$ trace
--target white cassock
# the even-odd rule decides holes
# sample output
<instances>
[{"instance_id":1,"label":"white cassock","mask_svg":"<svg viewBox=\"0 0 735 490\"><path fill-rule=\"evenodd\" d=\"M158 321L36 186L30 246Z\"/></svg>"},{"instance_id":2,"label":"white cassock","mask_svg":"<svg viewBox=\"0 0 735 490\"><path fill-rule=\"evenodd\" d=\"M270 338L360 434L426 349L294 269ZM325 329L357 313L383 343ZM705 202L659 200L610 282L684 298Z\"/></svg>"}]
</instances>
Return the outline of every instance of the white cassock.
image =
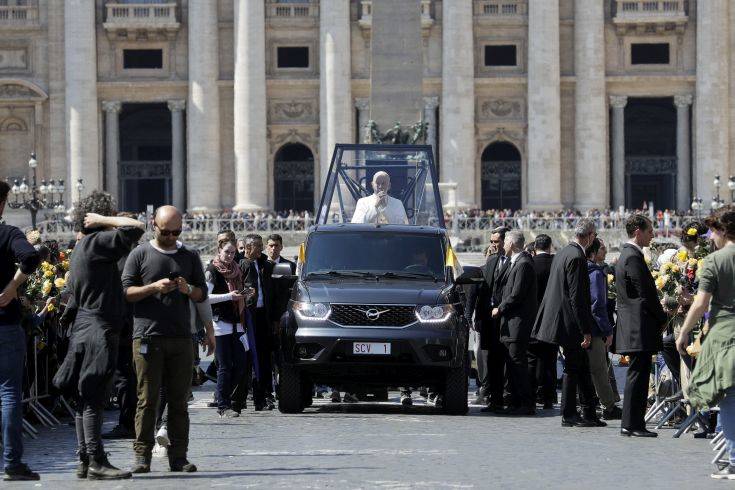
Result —
<instances>
[{"instance_id":1,"label":"white cassock","mask_svg":"<svg viewBox=\"0 0 735 490\"><path fill-rule=\"evenodd\" d=\"M397 224L408 224L408 220L403 203L399 200L388 195L385 198L386 206L378 206L378 196L374 194L369 196L361 198L357 201L356 208L351 221L353 223Z\"/></svg>"}]
</instances>

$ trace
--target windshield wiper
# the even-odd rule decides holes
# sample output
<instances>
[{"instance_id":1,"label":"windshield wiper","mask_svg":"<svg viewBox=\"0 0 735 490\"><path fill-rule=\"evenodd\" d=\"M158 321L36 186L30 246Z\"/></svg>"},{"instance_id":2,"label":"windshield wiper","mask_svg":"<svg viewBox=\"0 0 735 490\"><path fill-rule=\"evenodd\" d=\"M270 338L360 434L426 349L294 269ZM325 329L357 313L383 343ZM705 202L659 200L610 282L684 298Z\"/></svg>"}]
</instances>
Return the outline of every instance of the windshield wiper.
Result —
<instances>
[{"instance_id":1,"label":"windshield wiper","mask_svg":"<svg viewBox=\"0 0 735 490\"><path fill-rule=\"evenodd\" d=\"M428 273L406 272L408 271L398 272L393 272L389 271L378 275L378 277L391 278L409 278L430 279L437 283L438 279L434 274Z\"/></svg>"},{"instance_id":2,"label":"windshield wiper","mask_svg":"<svg viewBox=\"0 0 735 490\"><path fill-rule=\"evenodd\" d=\"M370 278L375 277L375 273L360 271L341 271L332 270L328 271L318 271L307 273L306 278L314 276L346 277L353 277Z\"/></svg>"}]
</instances>

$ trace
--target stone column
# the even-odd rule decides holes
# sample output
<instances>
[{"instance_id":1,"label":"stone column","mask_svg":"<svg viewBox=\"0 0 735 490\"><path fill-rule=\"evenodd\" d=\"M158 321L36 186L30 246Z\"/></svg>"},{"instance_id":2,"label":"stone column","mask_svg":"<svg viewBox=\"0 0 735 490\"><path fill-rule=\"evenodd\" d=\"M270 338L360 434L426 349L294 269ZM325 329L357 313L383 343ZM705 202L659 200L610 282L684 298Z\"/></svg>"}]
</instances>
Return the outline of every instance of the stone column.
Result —
<instances>
[{"instance_id":1,"label":"stone column","mask_svg":"<svg viewBox=\"0 0 735 490\"><path fill-rule=\"evenodd\" d=\"M172 100L168 102L168 107L171 112L172 142L172 158L171 165L172 187L172 204L179 209L186 209L186 176L184 138L185 140L183 113L186 107L186 100Z\"/></svg>"},{"instance_id":2,"label":"stone column","mask_svg":"<svg viewBox=\"0 0 735 490\"><path fill-rule=\"evenodd\" d=\"M265 12L264 1L235 0L235 26L234 109L234 143L236 190L236 209L240 211L253 211L268 208L268 165L266 87L265 48Z\"/></svg>"},{"instance_id":3,"label":"stone column","mask_svg":"<svg viewBox=\"0 0 735 490\"><path fill-rule=\"evenodd\" d=\"M370 103L369 98L356 98L354 105L358 114L358 120L357 143L363 143L367 142L366 134L367 132L366 126L370 118L369 107L370 109Z\"/></svg>"},{"instance_id":4,"label":"stone column","mask_svg":"<svg viewBox=\"0 0 735 490\"><path fill-rule=\"evenodd\" d=\"M353 139L352 103L351 88L351 71L350 2L342 0L321 0L320 5L320 147L319 154L321 162L316 188L321 193L336 143L350 143Z\"/></svg>"},{"instance_id":5,"label":"stone column","mask_svg":"<svg viewBox=\"0 0 735 490\"><path fill-rule=\"evenodd\" d=\"M187 204L190 211L211 211L220 209L221 183L219 95L217 81L219 77L218 56L219 58L217 2L205 1L193 1L188 4L188 14L189 90L187 108L187 140L188 158L187 175L188 189Z\"/></svg>"},{"instance_id":6,"label":"stone column","mask_svg":"<svg viewBox=\"0 0 735 490\"><path fill-rule=\"evenodd\" d=\"M426 144L431 145L436 159L437 151L436 149L437 143L436 110L439 105L439 97L433 96L435 97L424 97L424 114L423 118L427 125L427 131Z\"/></svg>"},{"instance_id":7,"label":"stone column","mask_svg":"<svg viewBox=\"0 0 735 490\"><path fill-rule=\"evenodd\" d=\"M452 2L444 1L442 9L443 20L442 31L442 81L440 130L441 144L440 150L441 156L440 180L444 182L456 182L462 191L457 205L464 207L477 205L475 190L475 115L474 70L473 1Z\"/></svg>"},{"instance_id":8,"label":"stone column","mask_svg":"<svg viewBox=\"0 0 735 490\"><path fill-rule=\"evenodd\" d=\"M710 202L714 193L713 182L715 175L729 176L729 87L729 49L728 8L729 0L697 1L696 37L696 100L694 118L696 137L696 156L694 189L696 197L700 197L706 202Z\"/></svg>"},{"instance_id":9,"label":"stone column","mask_svg":"<svg viewBox=\"0 0 735 490\"><path fill-rule=\"evenodd\" d=\"M119 203L119 180L118 182L120 153L119 142L119 115L122 104L120 101L104 101L102 105L105 115L105 171L106 175L105 180L105 188Z\"/></svg>"},{"instance_id":10,"label":"stone column","mask_svg":"<svg viewBox=\"0 0 735 490\"><path fill-rule=\"evenodd\" d=\"M84 194L103 188L102 175L99 154L99 142L97 85L95 4L94 0L65 0L64 9L65 94L65 102L67 126L67 161L69 166L67 188L72 201L77 199L76 183L80 178L84 179Z\"/></svg>"},{"instance_id":11,"label":"stone column","mask_svg":"<svg viewBox=\"0 0 735 490\"><path fill-rule=\"evenodd\" d=\"M64 69L65 60L64 55L64 26L65 22L64 13L64 1L47 2L48 8L48 75L49 79L48 92L49 97L47 109L49 117L46 159L51 176L68 178L66 133L65 94L66 87Z\"/></svg>"},{"instance_id":12,"label":"stone column","mask_svg":"<svg viewBox=\"0 0 735 490\"><path fill-rule=\"evenodd\" d=\"M610 104L613 108L612 123L613 149L612 172L612 201L615 208L625 205L625 137L624 110L628 100L627 96L610 96Z\"/></svg>"},{"instance_id":13,"label":"stone column","mask_svg":"<svg viewBox=\"0 0 735 490\"><path fill-rule=\"evenodd\" d=\"M607 113L605 77L604 5L602 0L575 0L575 12L574 31L576 88L575 93L575 206L582 209L596 208L605 209L609 203L607 180L607 172L600 172L608 161L607 154Z\"/></svg>"},{"instance_id":14,"label":"stone column","mask_svg":"<svg viewBox=\"0 0 735 490\"><path fill-rule=\"evenodd\" d=\"M528 11L528 31L529 35L528 50L528 141L527 145L528 157L527 200L529 208L561 208L561 155L560 60L559 23L559 0L529 0Z\"/></svg>"},{"instance_id":15,"label":"stone column","mask_svg":"<svg viewBox=\"0 0 735 490\"><path fill-rule=\"evenodd\" d=\"M674 103L677 109L677 187L676 192L677 198L676 202L678 211L685 211L690 209L692 200L691 191L691 158L690 135L690 109L693 99L692 95L678 95L674 97Z\"/></svg>"}]
</instances>

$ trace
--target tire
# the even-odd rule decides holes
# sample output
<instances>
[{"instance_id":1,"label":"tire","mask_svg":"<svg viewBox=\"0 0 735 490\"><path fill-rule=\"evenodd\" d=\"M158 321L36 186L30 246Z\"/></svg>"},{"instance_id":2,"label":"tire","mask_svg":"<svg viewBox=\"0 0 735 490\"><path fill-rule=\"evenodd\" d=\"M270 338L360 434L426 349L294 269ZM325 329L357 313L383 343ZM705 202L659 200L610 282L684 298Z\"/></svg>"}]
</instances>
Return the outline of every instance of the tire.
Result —
<instances>
[{"instance_id":1,"label":"tire","mask_svg":"<svg viewBox=\"0 0 735 490\"><path fill-rule=\"evenodd\" d=\"M304 405L301 375L298 370L290 366L282 365L280 370L279 385L280 392L278 402L278 408L281 413L299 413L303 411Z\"/></svg>"},{"instance_id":2,"label":"tire","mask_svg":"<svg viewBox=\"0 0 735 490\"><path fill-rule=\"evenodd\" d=\"M378 388L374 390L373 391L374 400L377 401L388 401L389 397L389 394L387 386L386 388Z\"/></svg>"},{"instance_id":3,"label":"tire","mask_svg":"<svg viewBox=\"0 0 735 490\"><path fill-rule=\"evenodd\" d=\"M447 372L445 380L445 390L443 404L443 412L448 415L466 415L468 411L468 381L466 369L464 365L458 368L452 368Z\"/></svg>"}]
</instances>

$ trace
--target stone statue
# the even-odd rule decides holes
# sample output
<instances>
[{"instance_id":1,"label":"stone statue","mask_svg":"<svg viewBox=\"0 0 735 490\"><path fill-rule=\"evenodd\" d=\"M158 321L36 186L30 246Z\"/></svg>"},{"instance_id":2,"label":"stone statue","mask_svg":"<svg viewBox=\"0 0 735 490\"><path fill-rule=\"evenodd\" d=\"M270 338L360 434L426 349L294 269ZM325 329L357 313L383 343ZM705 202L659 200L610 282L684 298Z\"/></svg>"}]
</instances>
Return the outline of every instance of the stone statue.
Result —
<instances>
[{"instance_id":1,"label":"stone statue","mask_svg":"<svg viewBox=\"0 0 735 490\"><path fill-rule=\"evenodd\" d=\"M369 120L365 127L364 138L364 143L373 144L382 142L382 136L381 136L376 123L374 120Z\"/></svg>"},{"instance_id":2,"label":"stone statue","mask_svg":"<svg viewBox=\"0 0 735 490\"><path fill-rule=\"evenodd\" d=\"M425 144L426 142L428 126L429 123L422 120L414 124L411 128L413 132L410 142L412 144Z\"/></svg>"}]
</instances>

